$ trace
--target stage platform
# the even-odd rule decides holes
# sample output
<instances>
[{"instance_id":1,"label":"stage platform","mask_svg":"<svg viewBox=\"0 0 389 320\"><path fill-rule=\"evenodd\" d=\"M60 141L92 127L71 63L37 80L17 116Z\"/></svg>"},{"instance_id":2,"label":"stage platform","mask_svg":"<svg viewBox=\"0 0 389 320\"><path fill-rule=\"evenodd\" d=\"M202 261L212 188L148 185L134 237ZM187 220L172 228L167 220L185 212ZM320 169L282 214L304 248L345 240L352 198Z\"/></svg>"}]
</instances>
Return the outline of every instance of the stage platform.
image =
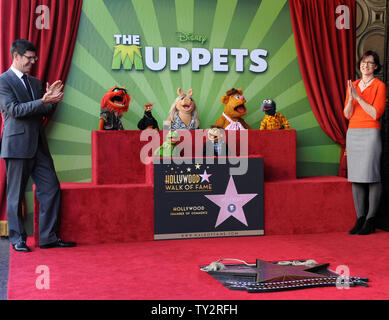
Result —
<instances>
[{"instance_id":1,"label":"stage platform","mask_svg":"<svg viewBox=\"0 0 389 320\"><path fill-rule=\"evenodd\" d=\"M92 183L61 183L62 199L60 236L64 239L71 239L81 244L141 241L154 239L154 227L153 171L152 164L144 165L140 158L141 150L149 142L140 140L141 131L92 131ZM265 131L249 130L245 133L248 143L247 148L239 145L243 140L241 136L236 136L238 155L245 156L261 155L264 159L264 197L265 235L281 235L336 232L345 232L352 227L355 217L351 188L351 184L344 178L333 176L325 176L296 178L296 130ZM35 245L38 245L39 203L34 195L34 229ZM190 131L194 142L197 137L195 131Z\"/></svg>"}]
</instances>

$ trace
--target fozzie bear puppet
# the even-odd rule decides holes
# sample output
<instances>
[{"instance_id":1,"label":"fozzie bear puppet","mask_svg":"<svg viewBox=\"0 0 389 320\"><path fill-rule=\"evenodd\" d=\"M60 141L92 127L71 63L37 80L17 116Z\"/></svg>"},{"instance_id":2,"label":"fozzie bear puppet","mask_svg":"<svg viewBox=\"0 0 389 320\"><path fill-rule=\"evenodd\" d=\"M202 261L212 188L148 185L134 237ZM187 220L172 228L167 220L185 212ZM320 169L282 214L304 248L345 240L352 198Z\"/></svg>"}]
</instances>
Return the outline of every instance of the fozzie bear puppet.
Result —
<instances>
[{"instance_id":1,"label":"fozzie bear puppet","mask_svg":"<svg viewBox=\"0 0 389 320\"><path fill-rule=\"evenodd\" d=\"M218 119L215 124L215 126L220 127L226 130L241 130L250 129L250 126L246 123L242 117L246 114L247 110L245 106L246 101L243 95L242 89L237 89L233 88L229 90L225 94L221 99L221 101L224 105L224 111L222 115Z\"/></svg>"}]
</instances>

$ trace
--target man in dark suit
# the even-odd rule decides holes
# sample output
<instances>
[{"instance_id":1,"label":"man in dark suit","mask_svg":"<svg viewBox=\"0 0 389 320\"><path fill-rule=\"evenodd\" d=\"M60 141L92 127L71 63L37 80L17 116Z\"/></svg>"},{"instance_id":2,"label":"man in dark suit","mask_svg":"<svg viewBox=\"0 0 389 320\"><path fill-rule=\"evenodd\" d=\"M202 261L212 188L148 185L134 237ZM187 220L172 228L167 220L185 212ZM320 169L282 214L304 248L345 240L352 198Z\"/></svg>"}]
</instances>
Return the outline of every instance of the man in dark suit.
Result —
<instances>
[{"instance_id":1,"label":"man in dark suit","mask_svg":"<svg viewBox=\"0 0 389 320\"><path fill-rule=\"evenodd\" d=\"M64 242L57 237L61 196L59 182L55 172L53 161L49 151L43 125L43 117L51 115L55 110L57 105L63 98L63 83L59 80L50 85L46 83L46 90L44 94L41 81L27 74L38 59L34 45L26 40L20 39L14 41L11 47L12 65L9 70L0 75L0 107L4 120L4 126L1 144L0 157L5 159L7 174L7 215L10 241L15 251L29 252L30 250L26 244L27 235L25 231L22 219L21 204L28 179L31 176L36 186L36 195L39 201L39 240L40 248L67 247L74 247L76 243Z\"/></svg>"}]
</instances>

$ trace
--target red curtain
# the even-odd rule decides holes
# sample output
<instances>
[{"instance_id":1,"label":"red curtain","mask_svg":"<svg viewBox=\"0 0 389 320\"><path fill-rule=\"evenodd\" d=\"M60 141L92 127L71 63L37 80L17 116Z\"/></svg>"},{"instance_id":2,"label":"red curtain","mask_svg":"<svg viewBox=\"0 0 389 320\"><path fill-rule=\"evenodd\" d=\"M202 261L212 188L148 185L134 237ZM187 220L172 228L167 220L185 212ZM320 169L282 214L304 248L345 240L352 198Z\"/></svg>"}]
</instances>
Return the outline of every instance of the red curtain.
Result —
<instances>
[{"instance_id":1,"label":"red curtain","mask_svg":"<svg viewBox=\"0 0 389 320\"><path fill-rule=\"evenodd\" d=\"M32 74L41 80L45 86L46 81L51 83L59 79L65 83L69 69L76 40L79 22L82 6L82 0L0 0L0 73L5 72L12 65L12 60L10 52L10 48L13 41L20 38L30 40L36 47L39 59L33 69ZM0 220L6 220L5 191L6 178L4 160L0 158ZM0 116L0 127L2 130L2 119Z\"/></svg>"},{"instance_id":2,"label":"red curtain","mask_svg":"<svg viewBox=\"0 0 389 320\"><path fill-rule=\"evenodd\" d=\"M346 159L344 155L347 126L347 122L343 114L344 103L346 95L346 80L355 78L355 19L356 5L355 0L289 0L291 17L300 68L307 95L314 114L320 126L327 135L342 148L339 170L339 176L347 177Z\"/></svg>"}]
</instances>

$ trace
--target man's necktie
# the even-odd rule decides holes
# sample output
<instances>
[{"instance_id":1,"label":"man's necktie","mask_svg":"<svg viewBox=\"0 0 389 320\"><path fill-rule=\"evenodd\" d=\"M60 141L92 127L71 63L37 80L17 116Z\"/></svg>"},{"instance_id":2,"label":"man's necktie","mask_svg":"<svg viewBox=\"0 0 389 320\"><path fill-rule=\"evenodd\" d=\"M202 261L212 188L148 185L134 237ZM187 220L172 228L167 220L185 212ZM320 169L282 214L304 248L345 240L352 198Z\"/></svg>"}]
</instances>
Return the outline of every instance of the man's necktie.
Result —
<instances>
[{"instance_id":1,"label":"man's necktie","mask_svg":"<svg viewBox=\"0 0 389 320\"><path fill-rule=\"evenodd\" d=\"M26 74L23 74L22 78L24 82L28 93L31 99L32 100L33 100L33 96L31 87Z\"/></svg>"}]
</instances>

